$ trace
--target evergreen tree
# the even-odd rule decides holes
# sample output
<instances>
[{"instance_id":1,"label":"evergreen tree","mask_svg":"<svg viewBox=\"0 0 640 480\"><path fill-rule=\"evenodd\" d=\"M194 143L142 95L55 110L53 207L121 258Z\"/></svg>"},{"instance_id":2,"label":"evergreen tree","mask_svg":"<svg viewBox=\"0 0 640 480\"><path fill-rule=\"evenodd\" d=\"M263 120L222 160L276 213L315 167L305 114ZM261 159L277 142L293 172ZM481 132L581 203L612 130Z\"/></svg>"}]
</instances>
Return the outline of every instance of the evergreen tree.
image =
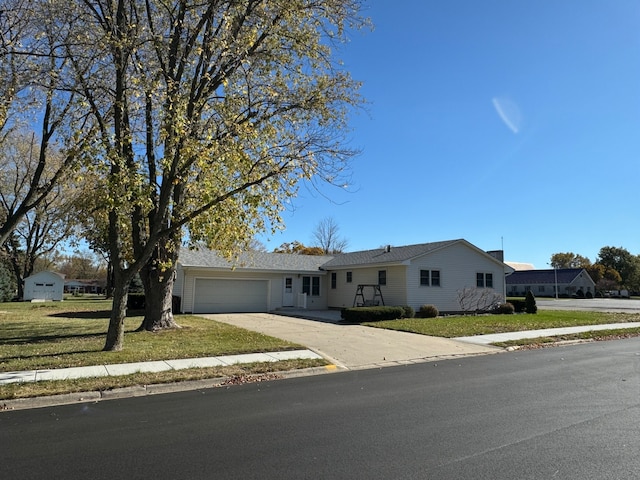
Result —
<instances>
[{"instance_id":1,"label":"evergreen tree","mask_svg":"<svg viewBox=\"0 0 640 480\"><path fill-rule=\"evenodd\" d=\"M531 291L528 291L525 298L525 309L526 313L531 314L536 314L537 312L537 308L536 301L535 297Z\"/></svg>"}]
</instances>

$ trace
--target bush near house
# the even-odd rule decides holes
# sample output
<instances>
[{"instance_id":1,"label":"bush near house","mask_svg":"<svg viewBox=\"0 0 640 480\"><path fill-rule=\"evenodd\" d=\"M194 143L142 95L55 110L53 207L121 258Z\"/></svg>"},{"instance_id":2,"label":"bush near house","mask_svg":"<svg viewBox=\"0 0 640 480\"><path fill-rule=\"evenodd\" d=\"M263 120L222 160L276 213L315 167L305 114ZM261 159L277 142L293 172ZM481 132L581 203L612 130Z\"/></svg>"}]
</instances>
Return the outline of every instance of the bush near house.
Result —
<instances>
[{"instance_id":1,"label":"bush near house","mask_svg":"<svg viewBox=\"0 0 640 480\"><path fill-rule=\"evenodd\" d=\"M513 304L509 302L507 302L499 305L492 313L497 314L514 314L515 310L515 308Z\"/></svg>"},{"instance_id":2,"label":"bush near house","mask_svg":"<svg viewBox=\"0 0 640 480\"><path fill-rule=\"evenodd\" d=\"M404 313L403 318L415 318L415 310L410 306L403 306Z\"/></svg>"},{"instance_id":3,"label":"bush near house","mask_svg":"<svg viewBox=\"0 0 640 480\"><path fill-rule=\"evenodd\" d=\"M350 323L375 322L379 321L401 319L405 314L405 308L398 306L379 306L377 307L363 307L345 308L341 310L341 317L343 321Z\"/></svg>"},{"instance_id":4,"label":"bush near house","mask_svg":"<svg viewBox=\"0 0 640 480\"><path fill-rule=\"evenodd\" d=\"M425 305L422 305L419 310L418 315L421 318L434 318L438 317L439 313L439 311L436 306L429 304Z\"/></svg>"},{"instance_id":5,"label":"bush near house","mask_svg":"<svg viewBox=\"0 0 640 480\"><path fill-rule=\"evenodd\" d=\"M507 302L513 305L515 313L523 313L525 310L526 305L525 304L525 300L522 298L515 298L509 297L511 298L507 298Z\"/></svg>"}]
</instances>

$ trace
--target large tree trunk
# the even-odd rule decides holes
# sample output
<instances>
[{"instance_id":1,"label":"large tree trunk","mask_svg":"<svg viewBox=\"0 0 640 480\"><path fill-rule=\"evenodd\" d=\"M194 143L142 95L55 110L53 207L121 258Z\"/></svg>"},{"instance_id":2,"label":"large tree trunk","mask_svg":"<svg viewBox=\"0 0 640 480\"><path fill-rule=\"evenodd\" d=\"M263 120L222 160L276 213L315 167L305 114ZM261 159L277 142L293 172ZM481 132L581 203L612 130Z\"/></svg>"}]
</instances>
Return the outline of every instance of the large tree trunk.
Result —
<instances>
[{"instance_id":1,"label":"large tree trunk","mask_svg":"<svg viewBox=\"0 0 640 480\"><path fill-rule=\"evenodd\" d=\"M113 301L109 324L104 351L119 351L123 349L124 331L124 323L126 316L127 303L129 286L129 277L121 272L116 271L114 276Z\"/></svg>"},{"instance_id":2,"label":"large tree trunk","mask_svg":"<svg viewBox=\"0 0 640 480\"><path fill-rule=\"evenodd\" d=\"M145 293L145 316L138 330L156 331L166 329L181 328L174 320L172 309L173 301L173 288L175 280L176 264L179 252L179 242L175 243L169 240L161 242L151 260L141 269L140 274ZM170 265L163 268L158 265Z\"/></svg>"},{"instance_id":3,"label":"large tree trunk","mask_svg":"<svg viewBox=\"0 0 640 480\"><path fill-rule=\"evenodd\" d=\"M113 287L114 269L113 264L110 259L107 263L107 275L105 289L105 299L109 299L113 297Z\"/></svg>"}]
</instances>

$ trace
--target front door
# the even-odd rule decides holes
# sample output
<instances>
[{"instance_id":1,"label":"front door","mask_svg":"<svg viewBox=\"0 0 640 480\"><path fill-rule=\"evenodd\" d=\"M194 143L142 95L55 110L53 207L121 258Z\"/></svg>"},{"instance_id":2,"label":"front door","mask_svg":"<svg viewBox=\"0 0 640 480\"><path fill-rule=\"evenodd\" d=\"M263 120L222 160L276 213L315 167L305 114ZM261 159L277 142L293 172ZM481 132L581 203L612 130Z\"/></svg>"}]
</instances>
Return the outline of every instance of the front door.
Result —
<instances>
[{"instance_id":1,"label":"front door","mask_svg":"<svg viewBox=\"0 0 640 480\"><path fill-rule=\"evenodd\" d=\"M284 278L283 299L283 307L293 307L294 305L293 279L294 278L288 276Z\"/></svg>"}]
</instances>

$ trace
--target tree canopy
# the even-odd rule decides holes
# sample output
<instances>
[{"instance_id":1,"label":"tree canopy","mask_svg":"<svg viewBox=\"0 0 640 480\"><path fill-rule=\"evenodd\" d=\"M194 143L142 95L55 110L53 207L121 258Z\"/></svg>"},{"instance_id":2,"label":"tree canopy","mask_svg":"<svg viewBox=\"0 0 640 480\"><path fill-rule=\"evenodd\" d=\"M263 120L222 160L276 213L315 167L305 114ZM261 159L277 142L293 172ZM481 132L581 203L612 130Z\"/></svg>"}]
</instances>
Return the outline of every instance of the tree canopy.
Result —
<instances>
[{"instance_id":1,"label":"tree canopy","mask_svg":"<svg viewBox=\"0 0 640 480\"><path fill-rule=\"evenodd\" d=\"M286 242L282 244L278 247L274 249L274 253L283 253L303 255L324 255L325 253L320 247L312 246L306 246L302 243L298 241L294 241L292 242Z\"/></svg>"},{"instance_id":2,"label":"tree canopy","mask_svg":"<svg viewBox=\"0 0 640 480\"><path fill-rule=\"evenodd\" d=\"M24 217L43 202L55 187L71 179L70 175L83 159L91 138L91 125L74 90L73 79L62 74L69 61L60 51L61 33L57 25L48 14L51 7L43 9L40 1L20 0L3 0L0 9L0 107L0 201L0 246L4 243ZM13 176L16 171L23 171L26 175Z\"/></svg>"},{"instance_id":3,"label":"tree canopy","mask_svg":"<svg viewBox=\"0 0 640 480\"><path fill-rule=\"evenodd\" d=\"M591 261L587 258L581 255L570 252L564 253L556 253L552 255L550 263L553 268L585 268L591 265Z\"/></svg>"},{"instance_id":4,"label":"tree canopy","mask_svg":"<svg viewBox=\"0 0 640 480\"><path fill-rule=\"evenodd\" d=\"M296 195L299 183L323 181L339 184L354 150L345 146L348 113L361 104L359 86L341 66L334 52L350 30L366 23L359 15L360 0L262 0L208 1L116 0L108 2L85 0L70 2L43 0L30 3L47 37L56 39L56 50L49 53L57 74L54 92L65 92L68 99L79 99L85 121L92 127L83 132L91 142L90 172L100 193L91 218L104 240L94 241L107 245L114 272L114 303L105 349L122 349L127 286L132 278L145 267L160 281L169 277L186 227L192 242L204 242L224 254L231 254L241 244L247 244L257 230L281 227L280 211L288 198Z\"/></svg>"},{"instance_id":5,"label":"tree canopy","mask_svg":"<svg viewBox=\"0 0 640 480\"><path fill-rule=\"evenodd\" d=\"M596 285L597 290L612 290L626 288L636 291L640 290L640 256L631 254L627 249L620 247L605 246L600 249L594 264L586 257L572 252L556 253L551 256L551 265L555 268L585 268Z\"/></svg>"}]
</instances>

